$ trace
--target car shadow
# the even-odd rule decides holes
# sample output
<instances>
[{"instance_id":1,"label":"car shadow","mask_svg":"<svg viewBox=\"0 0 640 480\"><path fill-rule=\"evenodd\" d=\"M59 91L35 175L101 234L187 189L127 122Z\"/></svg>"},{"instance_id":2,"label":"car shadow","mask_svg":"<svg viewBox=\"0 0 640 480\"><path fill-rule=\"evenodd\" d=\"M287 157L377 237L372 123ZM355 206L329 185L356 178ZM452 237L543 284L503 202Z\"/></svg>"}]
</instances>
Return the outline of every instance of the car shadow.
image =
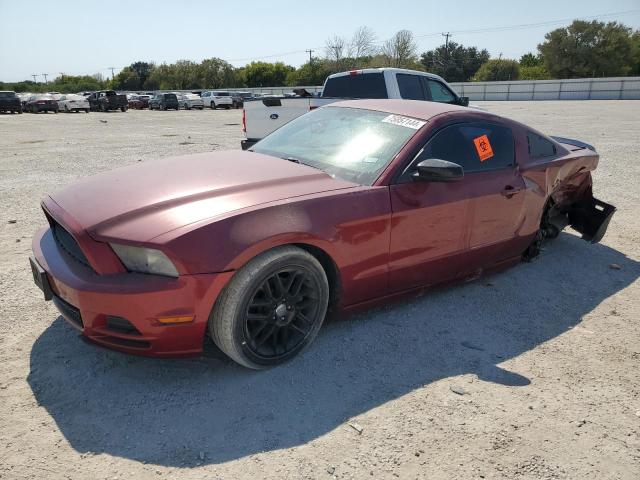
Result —
<instances>
[{"instance_id":1,"label":"car shadow","mask_svg":"<svg viewBox=\"0 0 640 480\"><path fill-rule=\"evenodd\" d=\"M197 359L163 360L128 356L86 344L59 318L41 334L31 349L29 383L39 404L48 411L71 446L79 452L103 453L165 466L188 466L224 462L260 452L291 447L313 440L343 424L346 420L440 379L467 373L508 388L525 388L533 380L498 365L568 331L604 300L634 282L640 274L640 264L608 246L586 244L573 235L563 234L534 262L467 284L453 287L327 323L315 343L301 357L275 369L257 372L243 369L213 351ZM614 263L623 267L618 270L609 267Z\"/></svg>"}]
</instances>

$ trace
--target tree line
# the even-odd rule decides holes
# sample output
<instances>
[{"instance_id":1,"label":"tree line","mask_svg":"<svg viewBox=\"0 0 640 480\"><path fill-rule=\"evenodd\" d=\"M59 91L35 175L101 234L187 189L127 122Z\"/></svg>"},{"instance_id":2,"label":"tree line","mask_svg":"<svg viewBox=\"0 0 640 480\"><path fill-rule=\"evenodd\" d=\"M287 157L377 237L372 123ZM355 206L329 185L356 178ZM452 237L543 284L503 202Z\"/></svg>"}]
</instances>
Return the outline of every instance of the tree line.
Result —
<instances>
[{"instance_id":1,"label":"tree line","mask_svg":"<svg viewBox=\"0 0 640 480\"><path fill-rule=\"evenodd\" d=\"M367 26L358 28L350 38L335 35L326 39L323 57L311 57L309 61L297 68L281 62L255 61L241 67L235 67L226 61L215 57L196 62L185 60L157 65L152 62L138 61L124 68L110 80L98 74L91 76L76 76L62 75L47 83L28 81L13 83L0 83L0 89L33 92L56 91L65 93L109 88L117 90L184 90L251 87L306 86L321 85L327 76L340 71L372 67L396 67L427 71L439 75L449 82L556 79L640 75L640 32L617 22L605 22L575 20L571 25L553 30L546 34L536 53L527 53L519 59L492 58L487 50L450 41L431 50L419 53L413 33L403 29L389 39L379 43L376 33Z\"/></svg>"}]
</instances>

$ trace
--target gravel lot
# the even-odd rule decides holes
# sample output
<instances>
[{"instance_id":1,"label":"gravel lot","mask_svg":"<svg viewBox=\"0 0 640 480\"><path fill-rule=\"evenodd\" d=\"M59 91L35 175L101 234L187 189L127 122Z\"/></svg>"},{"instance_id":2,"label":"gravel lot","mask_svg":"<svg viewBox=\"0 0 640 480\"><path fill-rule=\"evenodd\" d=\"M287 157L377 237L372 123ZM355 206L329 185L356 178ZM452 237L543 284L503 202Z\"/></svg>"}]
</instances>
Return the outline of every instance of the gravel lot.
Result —
<instances>
[{"instance_id":1,"label":"gravel lot","mask_svg":"<svg viewBox=\"0 0 640 480\"><path fill-rule=\"evenodd\" d=\"M27 260L32 233L46 221L39 208L40 197L83 176L128 164L176 154L239 147L241 111L215 111L0 115L0 312L0 478L95 479L385 478L640 479L640 292L638 278L640 271L640 102L487 102L481 106L549 132L594 143L602 157L595 178L595 194L619 208L601 245L589 245L570 232L564 233L532 264L522 264L506 272L329 323L303 357L271 371L253 372L230 363L212 348L204 357L184 360L142 359L102 349L83 343L33 284Z\"/></svg>"}]
</instances>

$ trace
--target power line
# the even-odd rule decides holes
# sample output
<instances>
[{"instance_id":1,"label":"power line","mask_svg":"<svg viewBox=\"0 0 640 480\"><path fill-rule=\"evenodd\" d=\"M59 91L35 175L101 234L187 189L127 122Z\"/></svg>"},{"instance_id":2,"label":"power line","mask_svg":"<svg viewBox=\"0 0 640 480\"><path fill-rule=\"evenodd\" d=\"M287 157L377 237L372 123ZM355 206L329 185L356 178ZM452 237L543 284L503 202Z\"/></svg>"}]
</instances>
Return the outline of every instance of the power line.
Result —
<instances>
[{"instance_id":1,"label":"power line","mask_svg":"<svg viewBox=\"0 0 640 480\"><path fill-rule=\"evenodd\" d=\"M566 23L577 19L575 18L565 18L535 23L519 24L464 30L455 30L448 32L449 36L458 35L484 33L532 28L544 26L548 26ZM309 50L294 50L292 51L260 56L226 59L227 62L237 62L258 60L282 57L303 53L309 53ZM595 15L576 18L579 20L585 20L602 19L617 16L635 15L640 13L640 9L634 9L623 11L606 13ZM414 38L425 38L443 36L442 32L429 33L414 35ZM322 49L321 45L313 48L316 49ZM377 42L376 45L381 45L385 42Z\"/></svg>"},{"instance_id":2,"label":"power line","mask_svg":"<svg viewBox=\"0 0 640 480\"><path fill-rule=\"evenodd\" d=\"M454 34L463 34L484 33L531 28L554 25L569 22L576 20L589 20L601 18L606 18L614 16L631 15L640 14L640 9L635 9L626 11L614 12L577 18L567 18L534 23L507 25L500 26L466 30L455 30L451 32ZM434 37L441 35L441 32L435 33L413 35L417 38Z\"/></svg>"}]
</instances>

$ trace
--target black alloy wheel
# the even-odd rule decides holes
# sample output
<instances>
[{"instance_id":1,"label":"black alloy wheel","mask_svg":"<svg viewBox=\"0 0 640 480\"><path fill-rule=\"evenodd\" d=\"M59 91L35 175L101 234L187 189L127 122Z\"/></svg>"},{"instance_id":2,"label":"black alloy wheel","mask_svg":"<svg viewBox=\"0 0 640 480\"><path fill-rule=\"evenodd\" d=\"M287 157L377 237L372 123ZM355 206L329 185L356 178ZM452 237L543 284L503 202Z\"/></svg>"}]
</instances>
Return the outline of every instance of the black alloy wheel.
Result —
<instances>
[{"instance_id":1,"label":"black alloy wheel","mask_svg":"<svg viewBox=\"0 0 640 480\"><path fill-rule=\"evenodd\" d=\"M237 271L222 291L212 309L209 320L209 329L212 340L222 351L239 364L252 369L264 369L280 364L296 356L312 343L323 323L329 302L329 283L323 267L315 257L303 249L292 245L274 248L255 257Z\"/></svg>"},{"instance_id":2,"label":"black alloy wheel","mask_svg":"<svg viewBox=\"0 0 640 480\"><path fill-rule=\"evenodd\" d=\"M319 300L317 288L311 275L303 269L294 267L282 269L266 278L255 292L248 303L245 315L245 335L248 341L248 346L254 354L267 359L279 357L295 349L307 336L313 330L314 324L318 320Z\"/></svg>"}]
</instances>

